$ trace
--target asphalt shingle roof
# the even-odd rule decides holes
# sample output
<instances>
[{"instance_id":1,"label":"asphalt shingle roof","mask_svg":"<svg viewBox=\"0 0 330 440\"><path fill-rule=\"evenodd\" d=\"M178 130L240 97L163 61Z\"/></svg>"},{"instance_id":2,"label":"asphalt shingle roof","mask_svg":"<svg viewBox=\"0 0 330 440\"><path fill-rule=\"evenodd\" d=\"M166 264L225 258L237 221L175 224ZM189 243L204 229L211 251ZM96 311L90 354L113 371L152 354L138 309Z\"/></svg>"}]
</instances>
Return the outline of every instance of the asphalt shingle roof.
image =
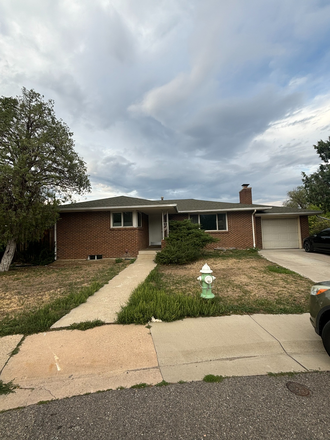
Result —
<instances>
[{"instance_id":1,"label":"asphalt shingle roof","mask_svg":"<svg viewBox=\"0 0 330 440\"><path fill-rule=\"evenodd\" d=\"M178 212L189 212L227 210L253 210L257 209L259 213L262 212L271 214L287 214L294 213L305 214L316 213L316 211L301 209L264 205L221 202L190 199L158 200L151 200L139 198L123 196L117 196L119 197L114 197L89 201L69 204L60 206L60 211L64 212L66 210L93 210L110 208L109 210L114 208L153 207L161 207L176 206Z\"/></svg>"}]
</instances>

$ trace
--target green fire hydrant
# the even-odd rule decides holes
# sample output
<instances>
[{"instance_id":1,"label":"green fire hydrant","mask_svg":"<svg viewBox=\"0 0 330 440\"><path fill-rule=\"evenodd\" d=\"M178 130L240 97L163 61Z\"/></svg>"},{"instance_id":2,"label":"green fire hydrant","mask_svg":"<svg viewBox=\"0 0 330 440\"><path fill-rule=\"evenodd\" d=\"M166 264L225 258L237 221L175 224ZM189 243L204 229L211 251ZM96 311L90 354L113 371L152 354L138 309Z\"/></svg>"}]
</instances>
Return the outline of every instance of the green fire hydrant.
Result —
<instances>
[{"instance_id":1,"label":"green fire hydrant","mask_svg":"<svg viewBox=\"0 0 330 440\"><path fill-rule=\"evenodd\" d=\"M215 297L215 296L212 292L212 282L217 278L209 274L213 273L213 272L208 265L206 263L200 271L202 274L196 279L199 280L202 287L202 291L201 296L202 298L211 299Z\"/></svg>"}]
</instances>

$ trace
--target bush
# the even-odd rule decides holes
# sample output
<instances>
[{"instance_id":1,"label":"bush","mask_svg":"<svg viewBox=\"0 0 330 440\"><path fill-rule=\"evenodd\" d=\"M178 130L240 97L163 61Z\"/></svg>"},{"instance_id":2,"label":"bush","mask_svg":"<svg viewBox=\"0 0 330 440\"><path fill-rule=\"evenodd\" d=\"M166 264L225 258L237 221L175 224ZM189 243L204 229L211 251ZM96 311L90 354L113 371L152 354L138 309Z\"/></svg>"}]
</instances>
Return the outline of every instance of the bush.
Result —
<instances>
[{"instance_id":1,"label":"bush","mask_svg":"<svg viewBox=\"0 0 330 440\"><path fill-rule=\"evenodd\" d=\"M185 220L181 221L170 221L170 235L165 240L165 247L161 252L157 253L155 261L159 264L185 264L199 259L203 255L203 251L206 245L209 243L217 242L218 240L210 235L200 228L200 225L194 224L189 220Z\"/></svg>"}]
</instances>

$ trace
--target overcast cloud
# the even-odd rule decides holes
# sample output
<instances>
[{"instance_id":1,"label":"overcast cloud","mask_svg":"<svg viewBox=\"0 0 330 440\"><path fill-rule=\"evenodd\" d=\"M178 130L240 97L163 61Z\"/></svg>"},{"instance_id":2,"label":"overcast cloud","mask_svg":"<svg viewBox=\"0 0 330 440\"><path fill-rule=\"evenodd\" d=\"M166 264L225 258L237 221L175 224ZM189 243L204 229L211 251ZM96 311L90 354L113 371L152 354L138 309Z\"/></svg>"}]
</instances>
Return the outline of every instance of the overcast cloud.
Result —
<instances>
[{"instance_id":1,"label":"overcast cloud","mask_svg":"<svg viewBox=\"0 0 330 440\"><path fill-rule=\"evenodd\" d=\"M93 191L81 200L126 195L147 198L193 198L237 202L242 183L249 183L253 189L253 200L257 203L281 204L290 190L301 184L301 172L312 173L320 163L313 147L320 139L327 140L330 134L330 6L327 0L249 0L54 0L0 0L0 95L13 96L21 94L22 87L32 88L55 102L56 115L66 122L74 133L77 151L87 164Z\"/></svg>"}]
</instances>

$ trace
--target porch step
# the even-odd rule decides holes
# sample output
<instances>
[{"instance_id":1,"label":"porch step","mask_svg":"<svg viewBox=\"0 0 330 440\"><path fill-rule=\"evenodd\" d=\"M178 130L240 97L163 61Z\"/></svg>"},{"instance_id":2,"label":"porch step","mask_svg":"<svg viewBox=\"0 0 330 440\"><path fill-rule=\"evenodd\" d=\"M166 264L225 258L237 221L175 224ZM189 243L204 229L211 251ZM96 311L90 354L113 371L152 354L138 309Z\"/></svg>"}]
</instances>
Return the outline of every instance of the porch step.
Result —
<instances>
[{"instance_id":1,"label":"porch step","mask_svg":"<svg viewBox=\"0 0 330 440\"><path fill-rule=\"evenodd\" d=\"M144 250L140 250L138 254L138 256L147 255L151 256L155 256L158 251L159 253L160 249L146 249Z\"/></svg>"}]
</instances>

